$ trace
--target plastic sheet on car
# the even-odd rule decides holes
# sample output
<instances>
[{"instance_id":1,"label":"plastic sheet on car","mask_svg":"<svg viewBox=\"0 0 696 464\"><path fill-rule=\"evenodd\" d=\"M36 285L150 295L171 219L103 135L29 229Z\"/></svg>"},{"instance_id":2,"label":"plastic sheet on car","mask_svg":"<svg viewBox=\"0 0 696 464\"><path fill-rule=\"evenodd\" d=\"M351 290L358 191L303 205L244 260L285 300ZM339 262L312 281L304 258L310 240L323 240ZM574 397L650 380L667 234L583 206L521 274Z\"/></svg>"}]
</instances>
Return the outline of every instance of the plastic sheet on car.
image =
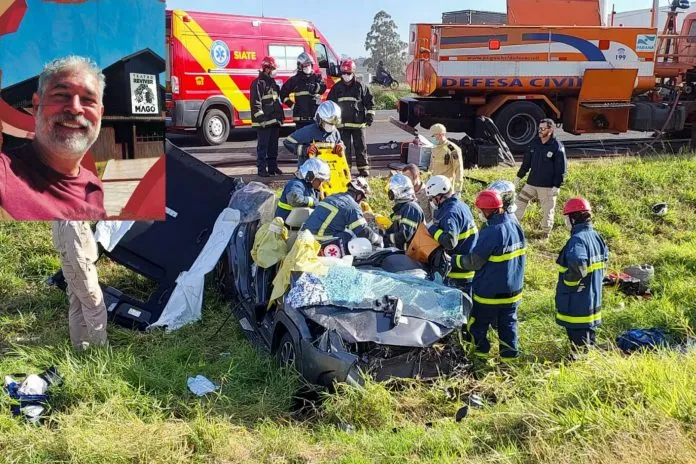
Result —
<instances>
[{"instance_id":1,"label":"plastic sheet on car","mask_svg":"<svg viewBox=\"0 0 696 464\"><path fill-rule=\"evenodd\" d=\"M287 303L296 309L316 305L329 305L352 309L374 309L376 299L380 300L385 296L399 297L403 304L403 314L435 322L449 328L458 327L465 323L471 307L471 300L460 291L431 281L377 270L364 270L352 267L331 267L326 275L302 276L288 295Z\"/></svg>"},{"instance_id":2,"label":"plastic sheet on car","mask_svg":"<svg viewBox=\"0 0 696 464\"><path fill-rule=\"evenodd\" d=\"M229 203L229 207L240 211L241 219L241 223L245 223L259 221L263 224L271 221L274 217L276 206L276 196L273 190L269 189L266 185L258 182L250 182L233 193Z\"/></svg>"}]
</instances>

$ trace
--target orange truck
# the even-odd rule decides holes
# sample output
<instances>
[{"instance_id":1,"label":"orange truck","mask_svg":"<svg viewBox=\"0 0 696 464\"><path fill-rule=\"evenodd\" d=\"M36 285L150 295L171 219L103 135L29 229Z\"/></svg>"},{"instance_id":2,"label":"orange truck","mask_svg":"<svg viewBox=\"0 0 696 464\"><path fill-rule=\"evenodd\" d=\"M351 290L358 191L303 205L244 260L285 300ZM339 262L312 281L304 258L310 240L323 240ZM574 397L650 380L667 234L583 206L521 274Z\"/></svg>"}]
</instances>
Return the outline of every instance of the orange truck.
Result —
<instances>
[{"instance_id":1,"label":"orange truck","mask_svg":"<svg viewBox=\"0 0 696 464\"><path fill-rule=\"evenodd\" d=\"M407 129L420 125L427 129L434 123L442 123L452 132L476 133L478 115L492 118L512 151L523 151L537 134L537 124L541 118L551 118L566 131L573 134L600 133L620 134L629 130L682 132L692 123L693 103L684 97L689 89L694 93L692 71L695 54L689 44L696 42L696 36L689 35L696 20L696 14L685 17L681 36L667 30L660 36L656 27L602 27L600 16L596 14L598 25L570 26L549 26L515 25L489 26L431 24L411 24L409 34L410 63L407 68L407 80L416 97L403 97L398 104L399 121L393 122ZM528 8L515 10L526 11L526 16L508 14L509 18L522 18L528 25L530 10L542 18L544 10ZM544 0L516 0L516 4L534 2L541 4ZM577 16L566 10L569 20Z\"/></svg>"},{"instance_id":2,"label":"orange truck","mask_svg":"<svg viewBox=\"0 0 696 464\"><path fill-rule=\"evenodd\" d=\"M227 140L230 130L236 127L251 127L250 85L258 75L262 59L269 55L275 58L279 67L276 80L280 86L295 73L297 56L305 51L315 59L315 66L327 82L327 93L339 76L339 59L326 38L310 21L175 10L167 10L166 15L166 51L167 128L169 132L197 131L202 143L216 146ZM287 124L292 124L292 110L283 105Z\"/></svg>"}]
</instances>

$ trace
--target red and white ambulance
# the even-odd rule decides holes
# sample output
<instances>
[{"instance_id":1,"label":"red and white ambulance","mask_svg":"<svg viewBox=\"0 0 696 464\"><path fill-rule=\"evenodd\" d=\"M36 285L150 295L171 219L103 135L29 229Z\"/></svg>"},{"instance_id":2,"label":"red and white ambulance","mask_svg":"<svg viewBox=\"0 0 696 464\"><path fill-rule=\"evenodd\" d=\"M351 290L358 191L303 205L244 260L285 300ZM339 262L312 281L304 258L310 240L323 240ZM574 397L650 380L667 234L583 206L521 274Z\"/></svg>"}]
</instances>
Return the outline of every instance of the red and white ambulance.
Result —
<instances>
[{"instance_id":1,"label":"red and white ambulance","mask_svg":"<svg viewBox=\"0 0 696 464\"><path fill-rule=\"evenodd\" d=\"M278 64L276 79L280 85L295 73L297 56L304 51L310 54L327 83L327 93L339 76L339 58L324 36L311 22L300 20L196 12L180 10L168 10L166 14L166 29L167 127L170 132L197 130L201 141L208 145L217 145L226 141L232 127L252 126L249 96L251 83L258 76L261 60L266 56L273 56ZM284 106L287 125L292 123L292 110Z\"/></svg>"}]
</instances>

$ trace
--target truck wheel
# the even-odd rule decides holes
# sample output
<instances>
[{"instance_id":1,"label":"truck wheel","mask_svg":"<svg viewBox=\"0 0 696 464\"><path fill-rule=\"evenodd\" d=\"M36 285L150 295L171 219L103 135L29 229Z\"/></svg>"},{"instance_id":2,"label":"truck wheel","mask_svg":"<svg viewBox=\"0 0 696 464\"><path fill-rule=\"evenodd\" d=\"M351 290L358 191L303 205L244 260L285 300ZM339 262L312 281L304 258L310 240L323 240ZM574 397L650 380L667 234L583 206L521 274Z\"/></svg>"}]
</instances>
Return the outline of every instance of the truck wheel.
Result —
<instances>
[{"instance_id":1,"label":"truck wheel","mask_svg":"<svg viewBox=\"0 0 696 464\"><path fill-rule=\"evenodd\" d=\"M524 152L537 135L539 122L546 117L545 113L537 104L527 101L518 101L506 105L494 116L493 120L507 143L511 151L516 152Z\"/></svg>"},{"instance_id":2,"label":"truck wheel","mask_svg":"<svg viewBox=\"0 0 696 464\"><path fill-rule=\"evenodd\" d=\"M230 121L224 112L218 109L211 109L206 112L203 120L202 125L199 129L199 135L201 142L208 146L219 145L227 141L230 131Z\"/></svg>"}]
</instances>

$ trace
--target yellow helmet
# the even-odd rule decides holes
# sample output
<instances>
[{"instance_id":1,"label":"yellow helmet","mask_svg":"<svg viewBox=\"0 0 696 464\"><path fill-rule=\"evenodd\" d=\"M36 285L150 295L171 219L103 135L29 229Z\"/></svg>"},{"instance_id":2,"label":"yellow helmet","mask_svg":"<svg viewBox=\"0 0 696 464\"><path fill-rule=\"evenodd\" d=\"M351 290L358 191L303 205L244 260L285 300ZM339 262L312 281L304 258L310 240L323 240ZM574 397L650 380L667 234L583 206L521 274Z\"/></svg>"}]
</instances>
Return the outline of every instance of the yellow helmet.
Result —
<instances>
[{"instance_id":1,"label":"yellow helmet","mask_svg":"<svg viewBox=\"0 0 696 464\"><path fill-rule=\"evenodd\" d=\"M442 134L446 134L446 129L444 125L439 123L431 126L430 130L432 135Z\"/></svg>"}]
</instances>

